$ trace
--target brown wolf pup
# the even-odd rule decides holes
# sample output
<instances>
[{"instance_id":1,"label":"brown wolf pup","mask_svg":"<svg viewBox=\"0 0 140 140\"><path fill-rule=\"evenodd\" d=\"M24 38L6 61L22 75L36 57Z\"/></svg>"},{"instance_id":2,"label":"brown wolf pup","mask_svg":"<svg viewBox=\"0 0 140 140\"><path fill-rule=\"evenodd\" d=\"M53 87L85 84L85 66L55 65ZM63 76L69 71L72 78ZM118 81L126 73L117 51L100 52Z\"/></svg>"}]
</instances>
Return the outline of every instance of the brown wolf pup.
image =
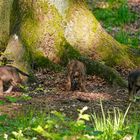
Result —
<instances>
[{"instance_id":1,"label":"brown wolf pup","mask_svg":"<svg viewBox=\"0 0 140 140\"><path fill-rule=\"evenodd\" d=\"M16 85L22 82L22 81L19 75L19 73L25 76L29 77L29 75L23 72L15 67L7 65L5 66L0 66L0 95L2 95L3 97L3 86L5 82L10 82L11 86L9 87L7 91L4 92L5 93L10 93L12 90L14 86L18 86Z\"/></svg>"},{"instance_id":2,"label":"brown wolf pup","mask_svg":"<svg viewBox=\"0 0 140 140\"><path fill-rule=\"evenodd\" d=\"M67 73L68 71L67 77L67 90L72 90L72 91L80 89L78 90L82 91L86 91L85 86L86 69L85 65L81 62L77 60L72 60L68 63L67 68Z\"/></svg>"},{"instance_id":3,"label":"brown wolf pup","mask_svg":"<svg viewBox=\"0 0 140 140\"><path fill-rule=\"evenodd\" d=\"M128 88L129 96L129 100L133 101L134 97L134 96L140 89L140 69L138 69L133 71L129 74L128 79Z\"/></svg>"}]
</instances>

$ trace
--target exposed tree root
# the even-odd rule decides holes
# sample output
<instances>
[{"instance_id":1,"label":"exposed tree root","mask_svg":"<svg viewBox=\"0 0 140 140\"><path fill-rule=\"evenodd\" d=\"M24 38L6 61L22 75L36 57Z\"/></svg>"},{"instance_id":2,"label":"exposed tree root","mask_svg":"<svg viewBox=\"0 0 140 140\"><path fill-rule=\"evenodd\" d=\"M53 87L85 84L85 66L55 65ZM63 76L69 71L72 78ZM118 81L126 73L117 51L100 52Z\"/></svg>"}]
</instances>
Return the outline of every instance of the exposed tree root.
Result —
<instances>
[{"instance_id":1,"label":"exposed tree root","mask_svg":"<svg viewBox=\"0 0 140 140\"><path fill-rule=\"evenodd\" d=\"M127 81L123 79L119 73L114 69L99 62L91 60L87 58L83 57L79 58L79 60L83 62L84 62L87 68L87 73L90 74L94 74L99 76L103 78L108 82L110 82L108 83L115 85L113 84L123 87L127 87Z\"/></svg>"}]
</instances>

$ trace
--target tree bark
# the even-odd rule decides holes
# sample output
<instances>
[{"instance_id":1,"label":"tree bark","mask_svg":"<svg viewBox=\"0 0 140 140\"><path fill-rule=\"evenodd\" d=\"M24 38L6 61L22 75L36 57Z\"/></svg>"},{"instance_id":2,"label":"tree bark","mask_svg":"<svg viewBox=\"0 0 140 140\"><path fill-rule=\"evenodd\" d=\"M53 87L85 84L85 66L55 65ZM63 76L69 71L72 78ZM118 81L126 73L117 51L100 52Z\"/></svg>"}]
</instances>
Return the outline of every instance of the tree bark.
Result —
<instances>
[{"instance_id":1,"label":"tree bark","mask_svg":"<svg viewBox=\"0 0 140 140\"><path fill-rule=\"evenodd\" d=\"M15 34L12 36L11 36L8 42L8 44L4 53L3 52L3 56L4 56L9 60L13 60L12 65L18 68L27 73L28 72L30 71L30 67L28 61L28 60L30 57L30 55L23 44L22 43L19 37Z\"/></svg>"},{"instance_id":2,"label":"tree bark","mask_svg":"<svg viewBox=\"0 0 140 140\"><path fill-rule=\"evenodd\" d=\"M0 52L2 52L5 48L9 38L10 30L10 14L12 5L12 1L14 0L0 0Z\"/></svg>"},{"instance_id":3,"label":"tree bark","mask_svg":"<svg viewBox=\"0 0 140 140\"><path fill-rule=\"evenodd\" d=\"M128 47L119 43L102 28L100 24L86 6L86 3L81 0L75 1L73 0L70 5L67 14L67 25L65 29L65 36L69 43L85 55L89 57L94 60L97 60L106 64L110 66L118 65L122 65L126 67L133 67L134 65L133 61L131 60L127 51Z\"/></svg>"}]
</instances>

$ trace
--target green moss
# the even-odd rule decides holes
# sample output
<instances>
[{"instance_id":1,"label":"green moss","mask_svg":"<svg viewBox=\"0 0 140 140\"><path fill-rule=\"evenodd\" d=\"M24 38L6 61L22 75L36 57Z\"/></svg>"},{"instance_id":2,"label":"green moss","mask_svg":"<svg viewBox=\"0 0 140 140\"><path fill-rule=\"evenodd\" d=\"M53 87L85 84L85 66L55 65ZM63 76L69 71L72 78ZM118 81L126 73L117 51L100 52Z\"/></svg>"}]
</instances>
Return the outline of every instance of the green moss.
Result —
<instances>
[{"instance_id":1,"label":"green moss","mask_svg":"<svg viewBox=\"0 0 140 140\"><path fill-rule=\"evenodd\" d=\"M12 6L12 8L10 18L10 33L12 34L18 31L19 29L20 24L21 20L21 14L19 8L19 1L18 0L14 0Z\"/></svg>"},{"instance_id":2,"label":"green moss","mask_svg":"<svg viewBox=\"0 0 140 140\"><path fill-rule=\"evenodd\" d=\"M38 53L39 54L36 54L33 56L34 60L33 61L35 69L36 68L40 68L38 67L45 68L49 68L49 69L54 71L58 71L62 70L62 67L60 65L56 64L55 64L48 59L42 55Z\"/></svg>"},{"instance_id":3,"label":"green moss","mask_svg":"<svg viewBox=\"0 0 140 140\"><path fill-rule=\"evenodd\" d=\"M94 74L99 76L105 79L108 83L113 84L120 85L118 86L126 87L127 85L127 83L120 75L116 70L101 63L100 62L91 60L85 57L80 57L79 60L83 62L86 66L87 70L87 74Z\"/></svg>"},{"instance_id":4,"label":"green moss","mask_svg":"<svg viewBox=\"0 0 140 140\"><path fill-rule=\"evenodd\" d=\"M102 57L102 60L100 60L106 64L106 65L111 66L119 65L124 66L132 67L133 65L131 61L130 60L129 56L123 48L121 49L121 54L119 51L120 51L119 49L118 52L116 51L110 51L112 50L108 47L109 48L105 50L104 48L104 50L100 50L99 53Z\"/></svg>"},{"instance_id":5,"label":"green moss","mask_svg":"<svg viewBox=\"0 0 140 140\"><path fill-rule=\"evenodd\" d=\"M23 23L21 27L21 33L22 39L27 46L33 48L31 49L36 49L34 48L37 42L39 37L39 33L38 29L39 27L37 22L33 19L28 18L26 21L26 22Z\"/></svg>"},{"instance_id":6,"label":"green moss","mask_svg":"<svg viewBox=\"0 0 140 140\"><path fill-rule=\"evenodd\" d=\"M43 67L50 66L50 62L48 63L47 57L45 53L46 50L50 50L50 49L46 47L54 48L55 52L54 51L55 54L53 55L59 56L62 54L60 53L63 48L63 42L64 36L63 29L61 26L62 17L60 16L54 6L50 5L49 6L47 2L39 2L34 5L34 7L30 7L28 3L26 7L26 8L23 9L23 14L25 15L23 19L20 27L20 31L22 39L22 40L27 47L31 55L31 61L36 61L37 64L38 62L37 66ZM48 39L49 42L51 39L53 43L52 46L47 45L45 46L45 44L48 44L47 42L44 42L50 37L50 40ZM37 10L37 9L41 9L42 10ZM44 47L43 45L42 45L40 44L44 44ZM37 12L40 11L40 13Z\"/></svg>"},{"instance_id":7,"label":"green moss","mask_svg":"<svg viewBox=\"0 0 140 140\"><path fill-rule=\"evenodd\" d=\"M69 60L74 59L79 59L79 58L81 55L78 50L77 50L71 46L67 41L66 44L65 43L64 48L62 52L60 57L61 59L61 63L62 65L66 65L67 64Z\"/></svg>"}]
</instances>

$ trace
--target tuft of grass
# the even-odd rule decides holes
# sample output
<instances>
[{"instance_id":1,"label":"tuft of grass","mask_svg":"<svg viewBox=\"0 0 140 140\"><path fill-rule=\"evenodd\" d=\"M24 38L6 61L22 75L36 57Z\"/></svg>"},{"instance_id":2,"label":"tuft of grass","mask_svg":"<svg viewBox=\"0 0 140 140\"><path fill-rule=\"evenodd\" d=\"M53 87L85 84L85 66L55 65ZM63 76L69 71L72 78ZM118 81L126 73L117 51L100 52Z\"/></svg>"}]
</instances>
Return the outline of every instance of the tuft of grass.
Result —
<instances>
[{"instance_id":1,"label":"tuft of grass","mask_svg":"<svg viewBox=\"0 0 140 140\"><path fill-rule=\"evenodd\" d=\"M124 31L118 31L120 32L116 33L115 38L116 40L123 44L128 44L130 40L129 39L128 33Z\"/></svg>"},{"instance_id":2,"label":"tuft of grass","mask_svg":"<svg viewBox=\"0 0 140 140\"><path fill-rule=\"evenodd\" d=\"M130 103L125 113L123 114L118 108L114 108L113 113L112 115L109 111L106 116L101 102L101 116L100 116L95 113L93 114L95 115L92 115L93 120L94 128L96 131L100 131L104 134L100 135L99 134L99 139L108 140L119 140L121 139L126 135L127 125L124 124L126 120L126 116L130 107L131 104Z\"/></svg>"},{"instance_id":3,"label":"tuft of grass","mask_svg":"<svg viewBox=\"0 0 140 140\"><path fill-rule=\"evenodd\" d=\"M95 113L92 115L86 114L85 111L87 111L88 107L84 107L83 109L79 110L78 118L75 120L68 118L63 114L59 112L55 111L51 112L48 116L46 113L34 111L32 110L23 114L14 119L9 119L8 117L2 116L0 118L0 139L9 140L7 139L14 140L33 140L39 139L60 140L64 139L65 140L72 140L70 139L79 140L95 140L93 139L100 140L117 140L129 138L133 138L134 140L138 140L140 136L139 134L140 124L136 122L133 123L133 124L127 121L126 117L130 108L131 104L130 104L124 114L119 109L115 108L114 109L112 115L109 111L106 115L101 102L101 114L99 117L99 114Z\"/></svg>"},{"instance_id":4,"label":"tuft of grass","mask_svg":"<svg viewBox=\"0 0 140 140\"><path fill-rule=\"evenodd\" d=\"M129 35L130 34L124 31L120 31L115 34L115 39L119 42L123 44L127 45L131 47L137 48L139 44L138 34L135 35L137 36L133 36Z\"/></svg>"},{"instance_id":5,"label":"tuft of grass","mask_svg":"<svg viewBox=\"0 0 140 140\"><path fill-rule=\"evenodd\" d=\"M105 2L107 2L109 6L106 8L102 8L94 7L93 12L96 17L101 23L104 28L110 33L113 32L114 34L114 31L111 30L115 27L116 29L119 28L122 30L118 32L116 31L115 30L115 39L121 43L125 44L131 47L138 48L140 40L139 37L139 31L133 33L125 31L125 25L132 23L138 19L139 15L135 12L130 11L127 0L115 0L117 1L112 0L108 0Z\"/></svg>"},{"instance_id":6,"label":"tuft of grass","mask_svg":"<svg viewBox=\"0 0 140 140\"><path fill-rule=\"evenodd\" d=\"M126 3L122 5L118 8L116 16L116 23L119 25L126 24L127 23L134 22L136 18L136 14L135 14L131 12L130 11L128 7L127 3Z\"/></svg>"},{"instance_id":7,"label":"tuft of grass","mask_svg":"<svg viewBox=\"0 0 140 140\"><path fill-rule=\"evenodd\" d=\"M135 21L138 17L139 16L135 13L130 11L129 7L128 6L127 2L123 1L125 2L121 2L119 3L118 1L118 5L120 6L115 7L111 6L112 3L112 6L114 2L113 1L108 3L110 3L110 6L107 8L101 9L103 8L95 8L93 11L94 14L98 20L103 22L103 26L106 28L108 27L123 26L125 24L127 24Z\"/></svg>"}]
</instances>

